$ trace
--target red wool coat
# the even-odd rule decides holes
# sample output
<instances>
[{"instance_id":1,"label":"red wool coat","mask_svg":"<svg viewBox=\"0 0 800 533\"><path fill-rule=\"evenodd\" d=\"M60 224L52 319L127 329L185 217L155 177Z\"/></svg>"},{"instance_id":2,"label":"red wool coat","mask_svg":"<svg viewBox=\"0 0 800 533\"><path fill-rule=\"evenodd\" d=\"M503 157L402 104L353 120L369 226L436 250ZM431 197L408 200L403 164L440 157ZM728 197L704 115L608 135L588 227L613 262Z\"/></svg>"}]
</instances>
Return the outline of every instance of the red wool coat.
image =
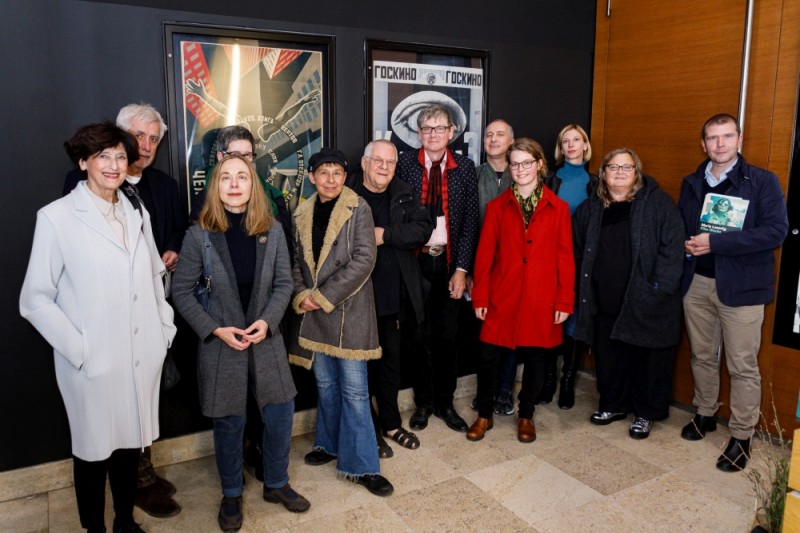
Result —
<instances>
[{"instance_id":1,"label":"red wool coat","mask_svg":"<svg viewBox=\"0 0 800 533\"><path fill-rule=\"evenodd\" d=\"M520 208L510 188L488 204L478 247L474 271L473 308L487 307L488 311L480 335L480 341L509 348L520 346L553 347L562 343L562 326L554 323L556 311L573 313L575 269L571 233L571 220L568 205L545 186L543 194L526 230Z\"/></svg>"}]
</instances>

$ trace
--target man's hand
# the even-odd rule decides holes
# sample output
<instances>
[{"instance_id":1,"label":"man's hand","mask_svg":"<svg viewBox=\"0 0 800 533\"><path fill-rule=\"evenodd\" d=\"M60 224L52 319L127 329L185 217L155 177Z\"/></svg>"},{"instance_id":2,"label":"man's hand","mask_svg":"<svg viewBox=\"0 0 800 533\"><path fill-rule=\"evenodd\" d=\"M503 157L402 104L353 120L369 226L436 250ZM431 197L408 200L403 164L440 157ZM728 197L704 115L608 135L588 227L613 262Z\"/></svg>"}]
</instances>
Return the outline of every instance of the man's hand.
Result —
<instances>
[{"instance_id":1,"label":"man's hand","mask_svg":"<svg viewBox=\"0 0 800 533\"><path fill-rule=\"evenodd\" d=\"M449 282L448 287L450 294L451 299L459 299L461 298L466 287L466 272L460 270L456 270Z\"/></svg>"},{"instance_id":2,"label":"man's hand","mask_svg":"<svg viewBox=\"0 0 800 533\"><path fill-rule=\"evenodd\" d=\"M684 248L686 252L694 256L699 256L707 254L711 252L710 243L710 234L706 233L701 233L689 238L685 243Z\"/></svg>"},{"instance_id":3,"label":"man's hand","mask_svg":"<svg viewBox=\"0 0 800 533\"><path fill-rule=\"evenodd\" d=\"M176 252L169 250L162 255L162 260L167 268L170 272L174 272L176 268L179 256Z\"/></svg>"},{"instance_id":4,"label":"man's hand","mask_svg":"<svg viewBox=\"0 0 800 533\"><path fill-rule=\"evenodd\" d=\"M374 229L375 233L376 245L379 246L383 244L384 244L383 236L384 234L384 228L382 227L375 227Z\"/></svg>"}]
</instances>

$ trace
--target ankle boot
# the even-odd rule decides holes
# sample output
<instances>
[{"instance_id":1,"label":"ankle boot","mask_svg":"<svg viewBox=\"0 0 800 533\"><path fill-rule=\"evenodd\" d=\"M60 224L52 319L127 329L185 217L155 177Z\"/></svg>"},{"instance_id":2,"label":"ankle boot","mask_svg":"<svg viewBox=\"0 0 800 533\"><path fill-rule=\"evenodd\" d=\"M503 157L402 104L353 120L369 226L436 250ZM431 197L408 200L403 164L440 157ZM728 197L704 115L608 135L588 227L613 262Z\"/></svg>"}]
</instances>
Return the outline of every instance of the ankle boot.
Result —
<instances>
[{"instance_id":1,"label":"ankle boot","mask_svg":"<svg viewBox=\"0 0 800 533\"><path fill-rule=\"evenodd\" d=\"M565 336L561 347L561 351L563 355L562 377L560 381L560 386L558 402L559 409L570 409L574 406L575 398L575 382L578 369L580 362L580 345L574 341L572 337Z\"/></svg>"},{"instance_id":2,"label":"ankle boot","mask_svg":"<svg viewBox=\"0 0 800 533\"><path fill-rule=\"evenodd\" d=\"M750 439L739 439L731 437L726 448L719 457L716 465L718 469L727 472L737 472L742 470L746 467L750 453Z\"/></svg>"},{"instance_id":3,"label":"ankle boot","mask_svg":"<svg viewBox=\"0 0 800 533\"><path fill-rule=\"evenodd\" d=\"M556 391L557 371L557 360L558 348L548 350L545 356L543 382L542 387L535 401L536 404L547 404L551 402Z\"/></svg>"}]
</instances>

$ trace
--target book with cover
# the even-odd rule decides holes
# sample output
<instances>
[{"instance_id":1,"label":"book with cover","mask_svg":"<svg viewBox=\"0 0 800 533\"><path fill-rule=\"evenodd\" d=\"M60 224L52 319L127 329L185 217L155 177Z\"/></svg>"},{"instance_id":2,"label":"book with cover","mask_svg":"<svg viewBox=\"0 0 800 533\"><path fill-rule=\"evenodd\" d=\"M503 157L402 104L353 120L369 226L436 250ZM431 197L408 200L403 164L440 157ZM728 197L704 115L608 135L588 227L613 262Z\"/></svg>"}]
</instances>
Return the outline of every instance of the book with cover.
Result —
<instances>
[{"instance_id":1,"label":"book with cover","mask_svg":"<svg viewBox=\"0 0 800 533\"><path fill-rule=\"evenodd\" d=\"M715 233L722 233L732 231L741 231L750 201L737 197L712 193L708 193L704 200L703 207L701 212L699 228L700 232Z\"/></svg>"}]
</instances>

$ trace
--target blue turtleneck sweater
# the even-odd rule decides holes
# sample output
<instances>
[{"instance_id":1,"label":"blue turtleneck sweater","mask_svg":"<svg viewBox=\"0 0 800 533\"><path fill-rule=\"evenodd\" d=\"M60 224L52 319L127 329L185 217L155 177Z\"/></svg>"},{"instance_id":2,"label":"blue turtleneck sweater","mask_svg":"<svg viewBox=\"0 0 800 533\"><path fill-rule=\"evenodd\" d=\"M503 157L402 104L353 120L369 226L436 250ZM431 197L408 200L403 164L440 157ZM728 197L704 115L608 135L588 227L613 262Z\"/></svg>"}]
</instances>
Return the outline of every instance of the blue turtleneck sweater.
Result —
<instances>
[{"instance_id":1,"label":"blue turtleneck sweater","mask_svg":"<svg viewBox=\"0 0 800 533\"><path fill-rule=\"evenodd\" d=\"M583 201L587 199L587 185L590 179L583 163L579 164L573 164L565 161L563 166L557 170L556 174L562 181L561 185L558 192L558 196L569 204L570 212L572 215L577 208Z\"/></svg>"}]
</instances>

